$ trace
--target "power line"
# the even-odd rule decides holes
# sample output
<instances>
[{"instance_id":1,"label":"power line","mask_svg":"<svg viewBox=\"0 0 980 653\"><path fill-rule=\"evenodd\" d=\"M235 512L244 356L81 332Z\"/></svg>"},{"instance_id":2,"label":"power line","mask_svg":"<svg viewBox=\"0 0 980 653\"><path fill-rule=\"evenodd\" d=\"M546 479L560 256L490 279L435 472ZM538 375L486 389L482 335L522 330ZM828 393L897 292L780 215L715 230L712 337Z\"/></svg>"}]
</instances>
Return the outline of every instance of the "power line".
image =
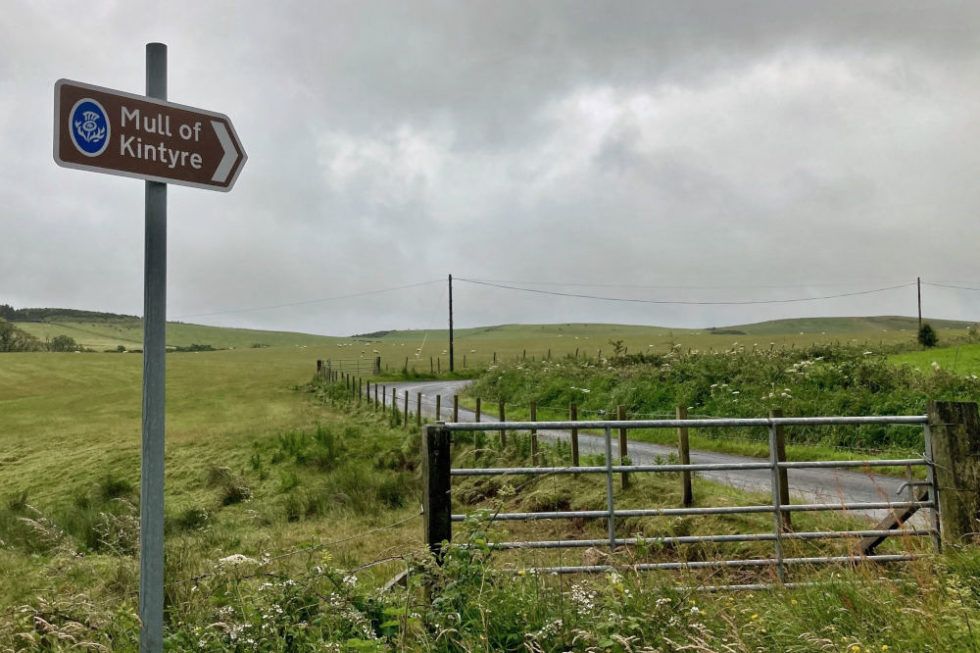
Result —
<instances>
[{"instance_id":1,"label":"power line","mask_svg":"<svg viewBox=\"0 0 980 653\"><path fill-rule=\"evenodd\" d=\"M952 289L956 289L980 292L980 288L958 285L935 282L922 281L922 283L926 285L932 286Z\"/></svg>"},{"instance_id":2,"label":"power line","mask_svg":"<svg viewBox=\"0 0 980 653\"><path fill-rule=\"evenodd\" d=\"M762 284L740 285L651 285L608 283L588 283L518 280L486 279L473 279L472 282L507 284L520 284L534 286L549 286L587 288L619 288L661 290L720 290L743 289L786 289L843 287L867 284L868 278L861 282L820 283L785 285L772 285Z\"/></svg>"},{"instance_id":3,"label":"power line","mask_svg":"<svg viewBox=\"0 0 980 653\"><path fill-rule=\"evenodd\" d=\"M910 287L916 284L910 283L867 290L829 295L783 299L731 301L702 301L647 299L612 297L544 290L461 278L456 277L456 280L473 284L531 293L606 301L651 304L688 305L747 305L795 303L872 294Z\"/></svg>"},{"instance_id":4,"label":"power line","mask_svg":"<svg viewBox=\"0 0 980 653\"><path fill-rule=\"evenodd\" d=\"M246 308L229 309L205 313L190 314L178 316L172 319L178 320L183 319L218 315L293 307L361 297L429 285L436 283L441 283L441 280L429 280L427 281L393 287L372 290L363 292L317 299L307 300L281 304Z\"/></svg>"}]
</instances>

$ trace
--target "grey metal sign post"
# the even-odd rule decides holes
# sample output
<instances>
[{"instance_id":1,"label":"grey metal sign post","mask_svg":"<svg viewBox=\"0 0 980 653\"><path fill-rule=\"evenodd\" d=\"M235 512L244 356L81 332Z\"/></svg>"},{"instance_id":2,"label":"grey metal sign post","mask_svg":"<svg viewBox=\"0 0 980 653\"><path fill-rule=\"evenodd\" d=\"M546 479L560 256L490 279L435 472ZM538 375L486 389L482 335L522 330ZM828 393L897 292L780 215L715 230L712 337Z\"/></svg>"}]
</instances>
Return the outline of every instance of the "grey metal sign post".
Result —
<instances>
[{"instance_id":1,"label":"grey metal sign post","mask_svg":"<svg viewBox=\"0 0 980 653\"><path fill-rule=\"evenodd\" d=\"M140 566L139 611L141 622L140 653L160 653L163 649L164 558L164 460L165 408L166 263L167 247L167 184L155 181L145 181L144 331L143 360L141 493L140 498ZM167 101L167 47L160 43L149 43L146 47L146 95Z\"/></svg>"},{"instance_id":2,"label":"grey metal sign post","mask_svg":"<svg viewBox=\"0 0 980 653\"><path fill-rule=\"evenodd\" d=\"M162 653L163 647L164 590L164 487L167 185L171 183L228 192L234 185L247 157L229 118L221 114L167 102L167 46L150 42L146 47L146 96L141 96L64 79L55 83L54 159L57 164L69 168L145 179L144 327L140 507L140 564L139 615L141 620L140 653Z\"/></svg>"}]
</instances>

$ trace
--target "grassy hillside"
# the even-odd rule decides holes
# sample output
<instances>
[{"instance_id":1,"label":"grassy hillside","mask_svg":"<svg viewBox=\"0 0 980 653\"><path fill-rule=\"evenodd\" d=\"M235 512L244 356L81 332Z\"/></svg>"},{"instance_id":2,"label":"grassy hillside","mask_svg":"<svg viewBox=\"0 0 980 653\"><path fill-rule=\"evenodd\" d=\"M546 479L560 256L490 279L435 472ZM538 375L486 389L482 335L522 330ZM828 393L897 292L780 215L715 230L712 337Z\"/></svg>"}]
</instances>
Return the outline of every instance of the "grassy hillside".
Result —
<instances>
[{"instance_id":1,"label":"grassy hillside","mask_svg":"<svg viewBox=\"0 0 980 653\"><path fill-rule=\"evenodd\" d=\"M769 321L758 323L725 327L727 329L742 330L749 334L837 334L907 333L916 334L918 326L917 318L896 316L871 316L869 317L835 317L799 318ZM943 320L928 320L932 326L947 333L964 331L975 323L970 322Z\"/></svg>"},{"instance_id":2,"label":"grassy hillside","mask_svg":"<svg viewBox=\"0 0 980 653\"><path fill-rule=\"evenodd\" d=\"M916 318L894 317L806 318L706 329L672 329L654 326L597 324L502 325L455 330L455 339L457 368L481 366L492 360L495 352L499 362L525 356L539 360L551 352L552 357L574 354L577 350L581 356L612 355L612 341L621 341L628 353L665 352L677 344L683 349L724 351L736 343L751 347L803 347L815 344L837 343L872 348L915 343ZM380 354L391 371L400 370L406 363L421 372L428 370L431 356L444 371L448 364L448 330L404 330L342 339L334 345L332 359L365 360ZM970 322L931 321L942 341L966 337Z\"/></svg>"},{"instance_id":3,"label":"grassy hillside","mask_svg":"<svg viewBox=\"0 0 980 653\"><path fill-rule=\"evenodd\" d=\"M246 348L256 346L311 346L331 344L337 342L337 338L300 333L217 327L172 322L167 324L167 344L171 346L189 346L193 344L206 344L218 348ZM84 347L97 350L114 349L120 344L129 349L142 347L142 321L136 318L124 318L109 320L63 321L55 317L55 321L31 322L17 322L16 326L42 340L50 339L58 335L68 335Z\"/></svg>"},{"instance_id":4,"label":"grassy hillside","mask_svg":"<svg viewBox=\"0 0 980 653\"><path fill-rule=\"evenodd\" d=\"M620 342L628 353L663 352L679 344L682 349L726 350L736 343L752 347L796 347L837 342L869 348L915 343L916 319L881 315L877 317L839 317L791 319L705 329L673 329L655 326L575 323L534 325L497 325L456 330L456 370L483 367L496 357L499 362L525 356L539 360L551 353L552 357L577 354L590 357L613 354L613 342ZM167 330L167 345L185 347L198 343L221 349L263 346L280 347L323 347L322 356L348 368L359 367L364 372L376 356L381 356L384 366L393 373L406 366L419 372L448 369L448 330L397 330L343 337L219 327L169 322ZM60 312L56 309L22 309L15 315L40 321L17 321L15 326L44 341L59 335L68 335L84 347L98 351L114 350L119 346L137 350L142 344L142 321L132 316L78 312ZM933 320L941 342L964 337L971 323Z\"/></svg>"}]
</instances>

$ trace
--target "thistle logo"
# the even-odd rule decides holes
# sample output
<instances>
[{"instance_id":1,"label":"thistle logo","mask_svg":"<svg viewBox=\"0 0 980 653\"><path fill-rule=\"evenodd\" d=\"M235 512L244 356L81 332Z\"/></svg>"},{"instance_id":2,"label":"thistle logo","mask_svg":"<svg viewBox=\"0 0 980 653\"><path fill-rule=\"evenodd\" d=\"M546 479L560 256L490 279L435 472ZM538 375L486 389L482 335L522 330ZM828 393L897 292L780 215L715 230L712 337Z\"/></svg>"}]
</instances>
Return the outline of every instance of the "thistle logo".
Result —
<instances>
[{"instance_id":1,"label":"thistle logo","mask_svg":"<svg viewBox=\"0 0 980 653\"><path fill-rule=\"evenodd\" d=\"M104 107L98 102L89 98L84 98L75 103L69 115L69 130L73 144L83 154L89 157L94 157L103 153L108 146L110 134L110 127Z\"/></svg>"}]
</instances>

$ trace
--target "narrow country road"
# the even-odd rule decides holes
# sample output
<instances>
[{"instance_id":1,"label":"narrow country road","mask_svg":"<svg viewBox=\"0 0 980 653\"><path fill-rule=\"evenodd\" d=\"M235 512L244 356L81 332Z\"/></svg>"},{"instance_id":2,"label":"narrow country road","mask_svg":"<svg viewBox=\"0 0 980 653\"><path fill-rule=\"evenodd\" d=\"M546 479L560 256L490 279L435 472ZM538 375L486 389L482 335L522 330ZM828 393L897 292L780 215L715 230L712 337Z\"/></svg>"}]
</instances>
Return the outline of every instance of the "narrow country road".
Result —
<instances>
[{"instance_id":1,"label":"narrow country road","mask_svg":"<svg viewBox=\"0 0 980 653\"><path fill-rule=\"evenodd\" d=\"M836 469L790 469L788 475L791 497L795 502L823 503L906 501L908 496L896 494L903 479L874 474ZM453 395L461 393L469 381L400 382L388 384L388 389L397 388L400 398L406 390L410 393L410 410L414 411L417 393L422 393L422 415L435 416L435 395L441 395L443 420L450 416ZM750 491L771 494L771 475L768 470L698 471L700 477ZM676 448L633 440L629 440L628 450L630 459L637 464L649 464L677 452ZM728 454L691 450L691 462L700 464L760 462L760 459ZM604 453L604 439L599 436L579 433L580 451L584 453ZM540 440L570 439L570 433L566 431L538 431ZM459 415L460 422L472 421L476 418L472 411L460 408ZM866 511L868 516L877 519L884 518L887 510ZM485 422L498 421L495 417L484 413L481 419ZM614 455L618 456L618 438L613 438Z\"/></svg>"}]
</instances>

